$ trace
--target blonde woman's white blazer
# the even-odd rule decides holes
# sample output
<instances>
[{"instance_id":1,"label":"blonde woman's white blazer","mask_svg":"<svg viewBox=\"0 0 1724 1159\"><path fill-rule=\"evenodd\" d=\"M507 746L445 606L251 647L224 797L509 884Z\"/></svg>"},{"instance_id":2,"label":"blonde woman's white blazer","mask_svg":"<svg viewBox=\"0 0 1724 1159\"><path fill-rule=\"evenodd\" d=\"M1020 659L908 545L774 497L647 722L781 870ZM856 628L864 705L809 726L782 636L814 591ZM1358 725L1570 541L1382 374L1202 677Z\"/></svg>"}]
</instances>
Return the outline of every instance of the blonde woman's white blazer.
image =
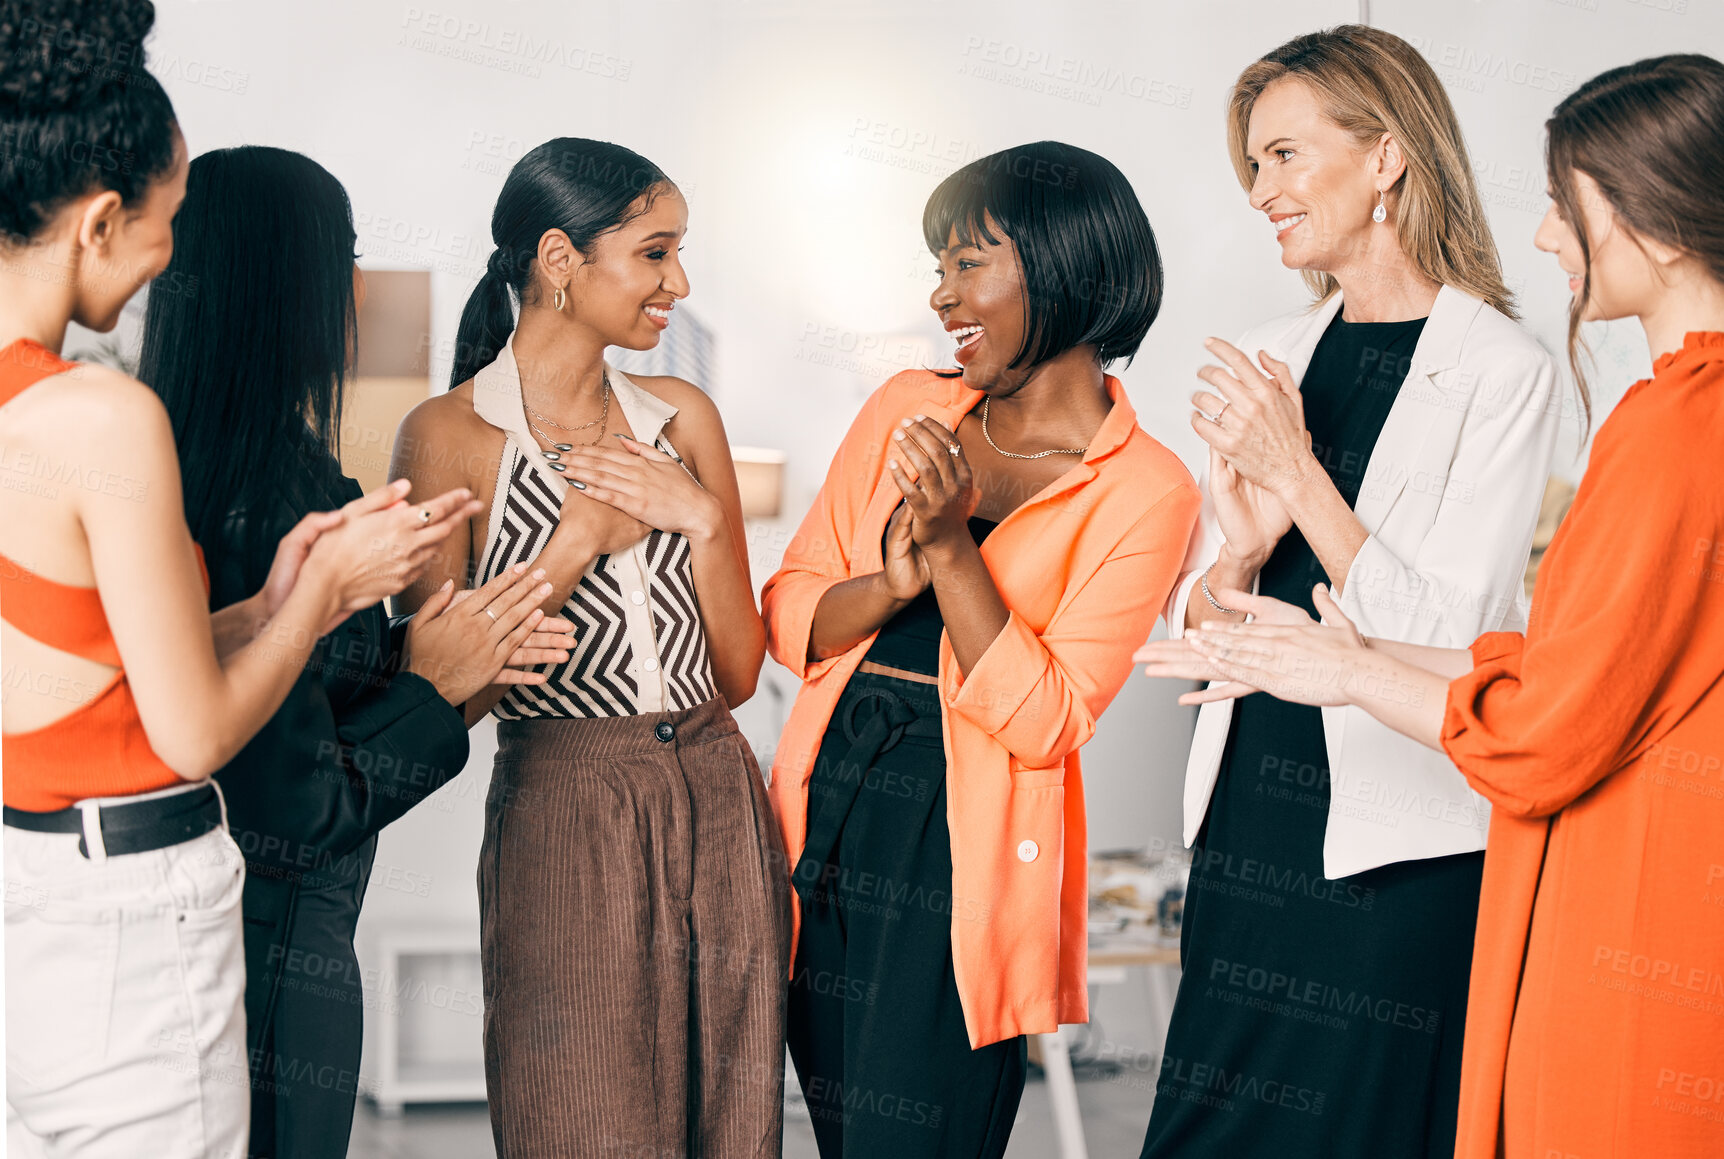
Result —
<instances>
[{"instance_id":1,"label":"blonde woman's white blazer","mask_svg":"<svg viewBox=\"0 0 1724 1159\"><path fill-rule=\"evenodd\" d=\"M1355 511L1368 534L1341 589L1341 607L1366 636L1462 649L1485 631L1523 629L1527 618L1522 579L1559 428L1562 399L1554 360L1528 332L1481 300L1446 286L1441 289L1417 343L1412 362L1369 460ZM1391 863L1484 849L1489 803L1473 791L1447 757L1382 725L1359 708L1324 707L1323 717L1330 776L1330 804L1324 843L1324 874L1334 879ZM1184 790L1184 841L1191 846L1200 830L1217 779L1233 711L1232 701L1203 705L1194 732ZM1339 292L1315 307L1255 327L1237 345L1253 360L1261 349L1286 363L1301 382L1318 341L1343 304ZM1222 541L1205 470L1203 511L1166 616L1172 636L1179 636L1200 575L1218 556Z\"/></svg>"}]
</instances>

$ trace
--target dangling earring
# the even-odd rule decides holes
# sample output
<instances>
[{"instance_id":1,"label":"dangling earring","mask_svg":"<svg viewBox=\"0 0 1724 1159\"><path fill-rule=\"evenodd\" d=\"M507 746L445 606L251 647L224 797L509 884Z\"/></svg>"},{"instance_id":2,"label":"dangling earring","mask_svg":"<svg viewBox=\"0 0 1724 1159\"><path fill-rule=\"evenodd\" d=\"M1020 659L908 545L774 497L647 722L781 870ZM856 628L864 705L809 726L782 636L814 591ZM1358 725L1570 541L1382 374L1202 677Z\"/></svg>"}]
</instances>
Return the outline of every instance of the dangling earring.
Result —
<instances>
[{"instance_id":1,"label":"dangling earring","mask_svg":"<svg viewBox=\"0 0 1724 1159\"><path fill-rule=\"evenodd\" d=\"M1385 221L1387 215L1384 200L1384 193L1380 189L1379 194L1379 201L1372 213L1372 220L1377 223L1381 223Z\"/></svg>"},{"instance_id":2,"label":"dangling earring","mask_svg":"<svg viewBox=\"0 0 1724 1159\"><path fill-rule=\"evenodd\" d=\"M564 287L560 286L556 288L553 298L554 309L560 312L563 310L566 299Z\"/></svg>"}]
</instances>

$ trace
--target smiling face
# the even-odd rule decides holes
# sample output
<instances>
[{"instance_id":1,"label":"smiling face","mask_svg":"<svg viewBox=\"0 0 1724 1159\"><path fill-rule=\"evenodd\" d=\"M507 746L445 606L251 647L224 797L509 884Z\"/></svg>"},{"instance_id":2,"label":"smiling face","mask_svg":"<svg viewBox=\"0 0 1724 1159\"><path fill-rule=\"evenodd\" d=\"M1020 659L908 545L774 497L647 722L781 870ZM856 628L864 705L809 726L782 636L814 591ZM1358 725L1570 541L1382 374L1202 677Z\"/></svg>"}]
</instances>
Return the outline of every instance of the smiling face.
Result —
<instances>
[{"instance_id":1,"label":"smiling face","mask_svg":"<svg viewBox=\"0 0 1724 1159\"><path fill-rule=\"evenodd\" d=\"M1610 320L1640 313L1643 306L1661 286L1653 258L1632 237L1592 177L1578 170L1570 172L1570 185L1579 208L1590 251L1591 289L1580 311L1580 321ZM1571 296L1580 296L1588 263L1574 224L1567 220L1554 199L1534 237L1536 247L1554 255L1567 277Z\"/></svg>"},{"instance_id":2,"label":"smiling face","mask_svg":"<svg viewBox=\"0 0 1724 1159\"><path fill-rule=\"evenodd\" d=\"M1378 200L1378 166L1371 150L1361 150L1350 134L1324 116L1316 94L1303 80L1284 78L1267 85L1253 104L1247 132L1248 155L1256 177L1250 191L1251 207L1267 214L1281 248L1283 266L1294 269L1332 272L1366 249L1372 228L1392 229L1392 219L1379 225L1371 217Z\"/></svg>"},{"instance_id":3,"label":"smiling face","mask_svg":"<svg viewBox=\"0 0 1724 1159\"><path fill-rule=\"evenodd\" d=\"M972 246L963 244L955 230L949 235L946 248L936 255L939 281L929 301L955 345L954 358L964 368L963 381L968 388L987 391L1005 381L1009 366L1025 345L1026 316L1023 273L1015 246L990 217L985 220L986 230L1000 241L992 245L979 235ZM1009 372L1015 383L1028 376L1028 366Z\"/></svg>"},{"instance_id":4,"label":"smiling face","mask_svg":"<svg viewBox=\"0 0 1724 1159\"><path fill-rule=\"evenodd\" d=\"M668 323L675 300L688 296L689 285L679 257L680 242L687 230L688 205L681 192L668 184L654 191L650 206L620 227L599 236L574 268L567 288L572 314L602 337L606 345L641 350L655 347ZM640 211L642 202L637 200L630 212Z\"/></svg>"},{"instance_id":5,"label":"smiling face","mask_svg":"<svg viewBox=\"0 0 1724 1159\"><path fill-rule=\"evenodd\" d=\"M68 228L76 237L79 291L72 318L79 324L97 332L111 332L132 295L167 268L173 252L172 221L185 197L189 167L185 141L176 131L171 168L150 184L142 198L132 207L121 205L118 194L109 190L79 201L71 207Z\"/></svg>"}]
</instances>

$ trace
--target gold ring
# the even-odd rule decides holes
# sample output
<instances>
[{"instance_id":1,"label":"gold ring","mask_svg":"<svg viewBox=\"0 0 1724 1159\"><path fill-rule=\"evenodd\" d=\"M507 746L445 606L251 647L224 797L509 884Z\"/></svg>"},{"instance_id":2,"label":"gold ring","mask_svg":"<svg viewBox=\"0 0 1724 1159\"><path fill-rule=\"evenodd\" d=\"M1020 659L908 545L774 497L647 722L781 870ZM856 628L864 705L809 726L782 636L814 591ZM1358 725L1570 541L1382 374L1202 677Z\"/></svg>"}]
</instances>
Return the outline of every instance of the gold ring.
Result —
<instances>
[{"instance_id":1,"label":"gold ring","mask_svg":"<svg viewBox=\"0 0 1724 1159\"><path fill-rule=\"evenodd\" d=\"M498 618L492 610L488 607L485 607L484 612L493 619L494 623L498 622Z\"/></svg>"}]
</instances>

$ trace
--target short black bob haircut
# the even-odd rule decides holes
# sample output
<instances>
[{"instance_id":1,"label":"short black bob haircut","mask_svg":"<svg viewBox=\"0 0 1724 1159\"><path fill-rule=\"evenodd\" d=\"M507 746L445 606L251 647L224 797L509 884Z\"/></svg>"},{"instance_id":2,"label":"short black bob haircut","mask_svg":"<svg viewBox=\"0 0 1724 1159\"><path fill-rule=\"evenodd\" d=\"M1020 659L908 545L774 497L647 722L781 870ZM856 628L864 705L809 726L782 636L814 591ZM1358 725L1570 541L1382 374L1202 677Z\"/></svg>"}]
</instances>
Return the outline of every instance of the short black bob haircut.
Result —
<instances>
[{"instance_id":1,"label":"short black bob haircut","mask_svg":"<svg viewBox=\"0 0 1724 1159\"><path fill-rule=\"evenodd\" d=\"M1097 154L1062 142L1041 140L976 159L948 176L930 196L923 215L923 235L931 253L941 254L954 232L960 245L1000 244L988 227L990 221L1015 245L1023 274L1026 309L1025 344L1009 366L1035 366L1079 345L1094 344L1102 367L1123 358L1130 362L1158 313L1163 289L1163 269L1154 233L1130 183L1115 165Z\"/></svg>"}]
</instances>

